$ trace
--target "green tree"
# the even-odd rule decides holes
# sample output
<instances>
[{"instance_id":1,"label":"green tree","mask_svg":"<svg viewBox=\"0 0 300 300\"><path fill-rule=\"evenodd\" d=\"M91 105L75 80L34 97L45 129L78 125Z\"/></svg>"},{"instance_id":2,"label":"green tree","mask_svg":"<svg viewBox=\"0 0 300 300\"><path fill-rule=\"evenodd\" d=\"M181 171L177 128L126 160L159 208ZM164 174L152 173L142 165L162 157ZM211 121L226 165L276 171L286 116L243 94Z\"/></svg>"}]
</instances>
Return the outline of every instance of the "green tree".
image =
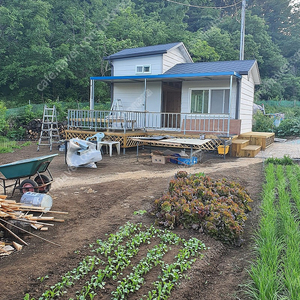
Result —
<instances>
[{"instance_id":1,"label":"green tree","mask_svg":"<svg viewBox=\"0 0 300 300\"><path fill-rule=\"evenodd\" d=\"M220 58L220 56L213 47L209 46L207 42L200 39L190 39L186 44L186 45L191 56L194 62L199 62L218 61Z\"/></svg>"},{"instance_id":2,"label":"green tree","mask_svg":"<svg viewBox=\"0 0 300 300\"><path fill-rule=\"evenodd\" d=\"M37 100L36 86L45 72L49 71L49 63L51 62L52 52L47 39L50 33L48 19L51 5L45 1L39 0L33 0L23 1L11 0L9 1L2 1L0 8L0 56L1 63L0 72L0 97L4 100L10 100L12 105L24 99L28 99Z\"/></svg>"},{"instance_id":3,"label":"green tree","mask_svg":"<svg viewBox=\"0 0 300 300\"><path fill-rule=\"evenodd\" d=\"M300 13L299 8L299 4L300 5L298 1L282 0L265 0L267 1L252 0L250 8L252 13L257 15L263 18L268 26L268 31L271 36L273 41L277 44L287 58L295 54L298 50L300 46L299 27L300 18L299 17Z\"/></svg>"},{"instance_id":4,"label":"green tree","mask_svg":"<svg viewBox=\"0 0 300 300\"><path fill-rule=\"evenodd\" d=\"M282 55L277 45L273 42L271 37L268 32L268 27L265 23L263 19L259 17L248 12L246 15L246 19L245 21L246 25L245 40L245 59L257 59L260 67L261 77L269 76L268 77L274 76L287 61ZM226 32L230 35L233 49L239 49L240 39L240 23L234 18L226 17L226 20L219 25L221 29ZM226 53L230 50L228 49Z\"/></svg>"},{"instance_id":5,"label":"green tree","mask_svg":"<svg viewBox=\"0 0 300 300\"><path fill-rule=\"evenodd\" d=\"M231 34L227 31L221 29L217 27L213 27L207 31L203 33L199 31L199 35L201 39L207 42L210 47L214 48L215 52L219 55L221 61L232 60L237 60L239 57L239 49L236 47L234 47L234 43L231 39Z\"/></svg>"}]
</instances>

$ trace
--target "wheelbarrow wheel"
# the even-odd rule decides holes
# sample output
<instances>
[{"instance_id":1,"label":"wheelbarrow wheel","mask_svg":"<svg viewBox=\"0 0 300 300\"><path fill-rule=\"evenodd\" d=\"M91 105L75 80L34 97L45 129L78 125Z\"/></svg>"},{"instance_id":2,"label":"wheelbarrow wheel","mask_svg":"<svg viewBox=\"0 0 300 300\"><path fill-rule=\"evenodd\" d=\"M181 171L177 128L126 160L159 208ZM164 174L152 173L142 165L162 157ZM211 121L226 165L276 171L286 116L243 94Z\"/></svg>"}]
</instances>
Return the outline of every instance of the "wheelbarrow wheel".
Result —
<instances>
[{"instance_id":1,"label":"wheelbarrow wheel","mask_svg":"<svg viewBox=\"0 0 300 300\"><path fill-rule=\"evenodd\" d=\"M27 192L36 192L38 191L38 187L37 183L33 180L29 179L25 179L25 180L21 182L20 187L20 192L23 194Z\"/></svg>"},{"instance_id":2,"label":"wheelbarrow wheel","mask_svg":"<svg viewBox=\"0 0 300 300\"><path fill-rule=\"evenodd\" d=\"M43 175L39 175L41 176L35 176L37 177L33 180L37 183L38 187L38 192L41 193L46 193L50 190L51 186L51 184L48 184L50 181L50 180L47 176ZM45 184L47 184L49 185L44 186L40 186Z\"/></svg>"}]
</instances>

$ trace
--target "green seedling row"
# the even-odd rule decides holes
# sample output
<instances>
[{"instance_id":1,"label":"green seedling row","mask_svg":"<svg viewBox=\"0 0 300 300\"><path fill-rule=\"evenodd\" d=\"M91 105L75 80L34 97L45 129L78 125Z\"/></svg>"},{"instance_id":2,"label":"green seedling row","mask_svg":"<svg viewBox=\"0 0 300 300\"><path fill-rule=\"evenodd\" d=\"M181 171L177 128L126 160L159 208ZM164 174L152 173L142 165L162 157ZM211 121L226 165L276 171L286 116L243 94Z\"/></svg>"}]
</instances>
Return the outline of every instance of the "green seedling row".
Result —
<instances>
[{"instance_id":1,"label":"green seedling row","mask_svg":"<svg viewBox=\"0 0 300 300\"><path fill-rule=\"evenodd\" d=\"M205 250L205 246L199 239L191 239L187 241L179 237L171 231L158 229L153 226L145 227L140 223L138 224L127 223L115 234L111 234L107 240L99 240L94 244L90 244L91 252L95 254L85 257L78 265L77 267L62 276L60 281L48 289L39 298L31 298L29 293L25 295L24 300L47 300L58 299L62 297L66 299L68 288L78 283L78 280L87 279L87 280L76 293L75 298L69 298L69 300L95 299L98 291L105 288L106 281L111 280L116 281L116 287L112 294L111 299L127 299L128 294L138 291L142 286L144 282L144 275L151 271L154 266L161 266L162 274L158 280L153 283L154 289L142 297L144 299L167 299L169 296L174 285L179 283L179 280L183 277L183 273L190 268L195 259L201 255L201 251ZM132 268L132 272L128 275L123 277L122 271L131 265L131 259L138 254L141 245L145 245L149 248L145 257L141 258L139 262ZM182 247L175 258L173 264L166 266L163 260L164 254L171 249L171 245L178 245ZM151 239L158 238L161 242L157 245L151 246Z\"/></svg>"},{"instance_id":2,"label":"green seedling row","mask_svg":"<svg viewBox=\"0 0 300 300\"><path fill-rule=\"evenodd\" d=\"M247 293L254 299L288 299L290 300L299 299L300 291L300 234L299 230L300 226L299 222L300 216L300 197L299 193L300 173L299 165L278 165L268 164L265 169L266 182L263 188L263 198L261 208L261 218L258 230L255 239L255 248L257 255L257 259L252 265L249 271L252 281L248 286Z\"/></svg>"}]
</instances>

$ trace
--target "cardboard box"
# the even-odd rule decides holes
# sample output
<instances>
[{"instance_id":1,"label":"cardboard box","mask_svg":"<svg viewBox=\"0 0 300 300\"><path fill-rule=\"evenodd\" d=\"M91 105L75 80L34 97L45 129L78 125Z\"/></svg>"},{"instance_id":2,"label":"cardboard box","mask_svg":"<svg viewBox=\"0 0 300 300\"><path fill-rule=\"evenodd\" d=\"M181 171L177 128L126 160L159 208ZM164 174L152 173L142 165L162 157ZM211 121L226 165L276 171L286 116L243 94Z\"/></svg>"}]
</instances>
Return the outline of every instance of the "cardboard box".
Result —
<instances>
[{"instance_id":1,"label":"cardboard box","mask_svg":"<svg viewBox=\"0 0 300 300\"><path fill-rule=\"evenodd\" d=\"M168 162L168 158L164 156L160 155L152 155L152 163L165 164Z\"/></svg>"}]
</instances>

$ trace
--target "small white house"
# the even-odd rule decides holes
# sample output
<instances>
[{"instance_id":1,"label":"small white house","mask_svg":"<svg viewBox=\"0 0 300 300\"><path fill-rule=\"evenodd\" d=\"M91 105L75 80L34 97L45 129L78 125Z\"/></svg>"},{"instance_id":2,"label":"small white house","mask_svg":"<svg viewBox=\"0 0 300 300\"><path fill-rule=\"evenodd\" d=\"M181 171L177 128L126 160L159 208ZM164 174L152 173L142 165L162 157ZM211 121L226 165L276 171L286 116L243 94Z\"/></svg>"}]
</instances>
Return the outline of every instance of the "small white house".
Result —
<instances>
[{"instance_id":1,"label":"small white house","mask_svg":"<svg viewBox=\"0 0 300 300\"><path fill-rule=\"evenodd\" d=\"M144 129L155 128L194 132L212 132L232 134L241 134L252 130L252 117L255 85L260 83L260 76L257 61L255 60L206 62L194 63L183 43L179 42L168 44L122 50L105 58L110 62L112 67L111 76L105 77L91 77L91 111L93 107L93 100L94 81L101 81L111 83L112 102L122 104L117 108L132 113L131 118L139 119L137 113L144 113L143 124ZM135 126L139 128L139 123L136 119Z\"/></svg>"}]
</instances>

